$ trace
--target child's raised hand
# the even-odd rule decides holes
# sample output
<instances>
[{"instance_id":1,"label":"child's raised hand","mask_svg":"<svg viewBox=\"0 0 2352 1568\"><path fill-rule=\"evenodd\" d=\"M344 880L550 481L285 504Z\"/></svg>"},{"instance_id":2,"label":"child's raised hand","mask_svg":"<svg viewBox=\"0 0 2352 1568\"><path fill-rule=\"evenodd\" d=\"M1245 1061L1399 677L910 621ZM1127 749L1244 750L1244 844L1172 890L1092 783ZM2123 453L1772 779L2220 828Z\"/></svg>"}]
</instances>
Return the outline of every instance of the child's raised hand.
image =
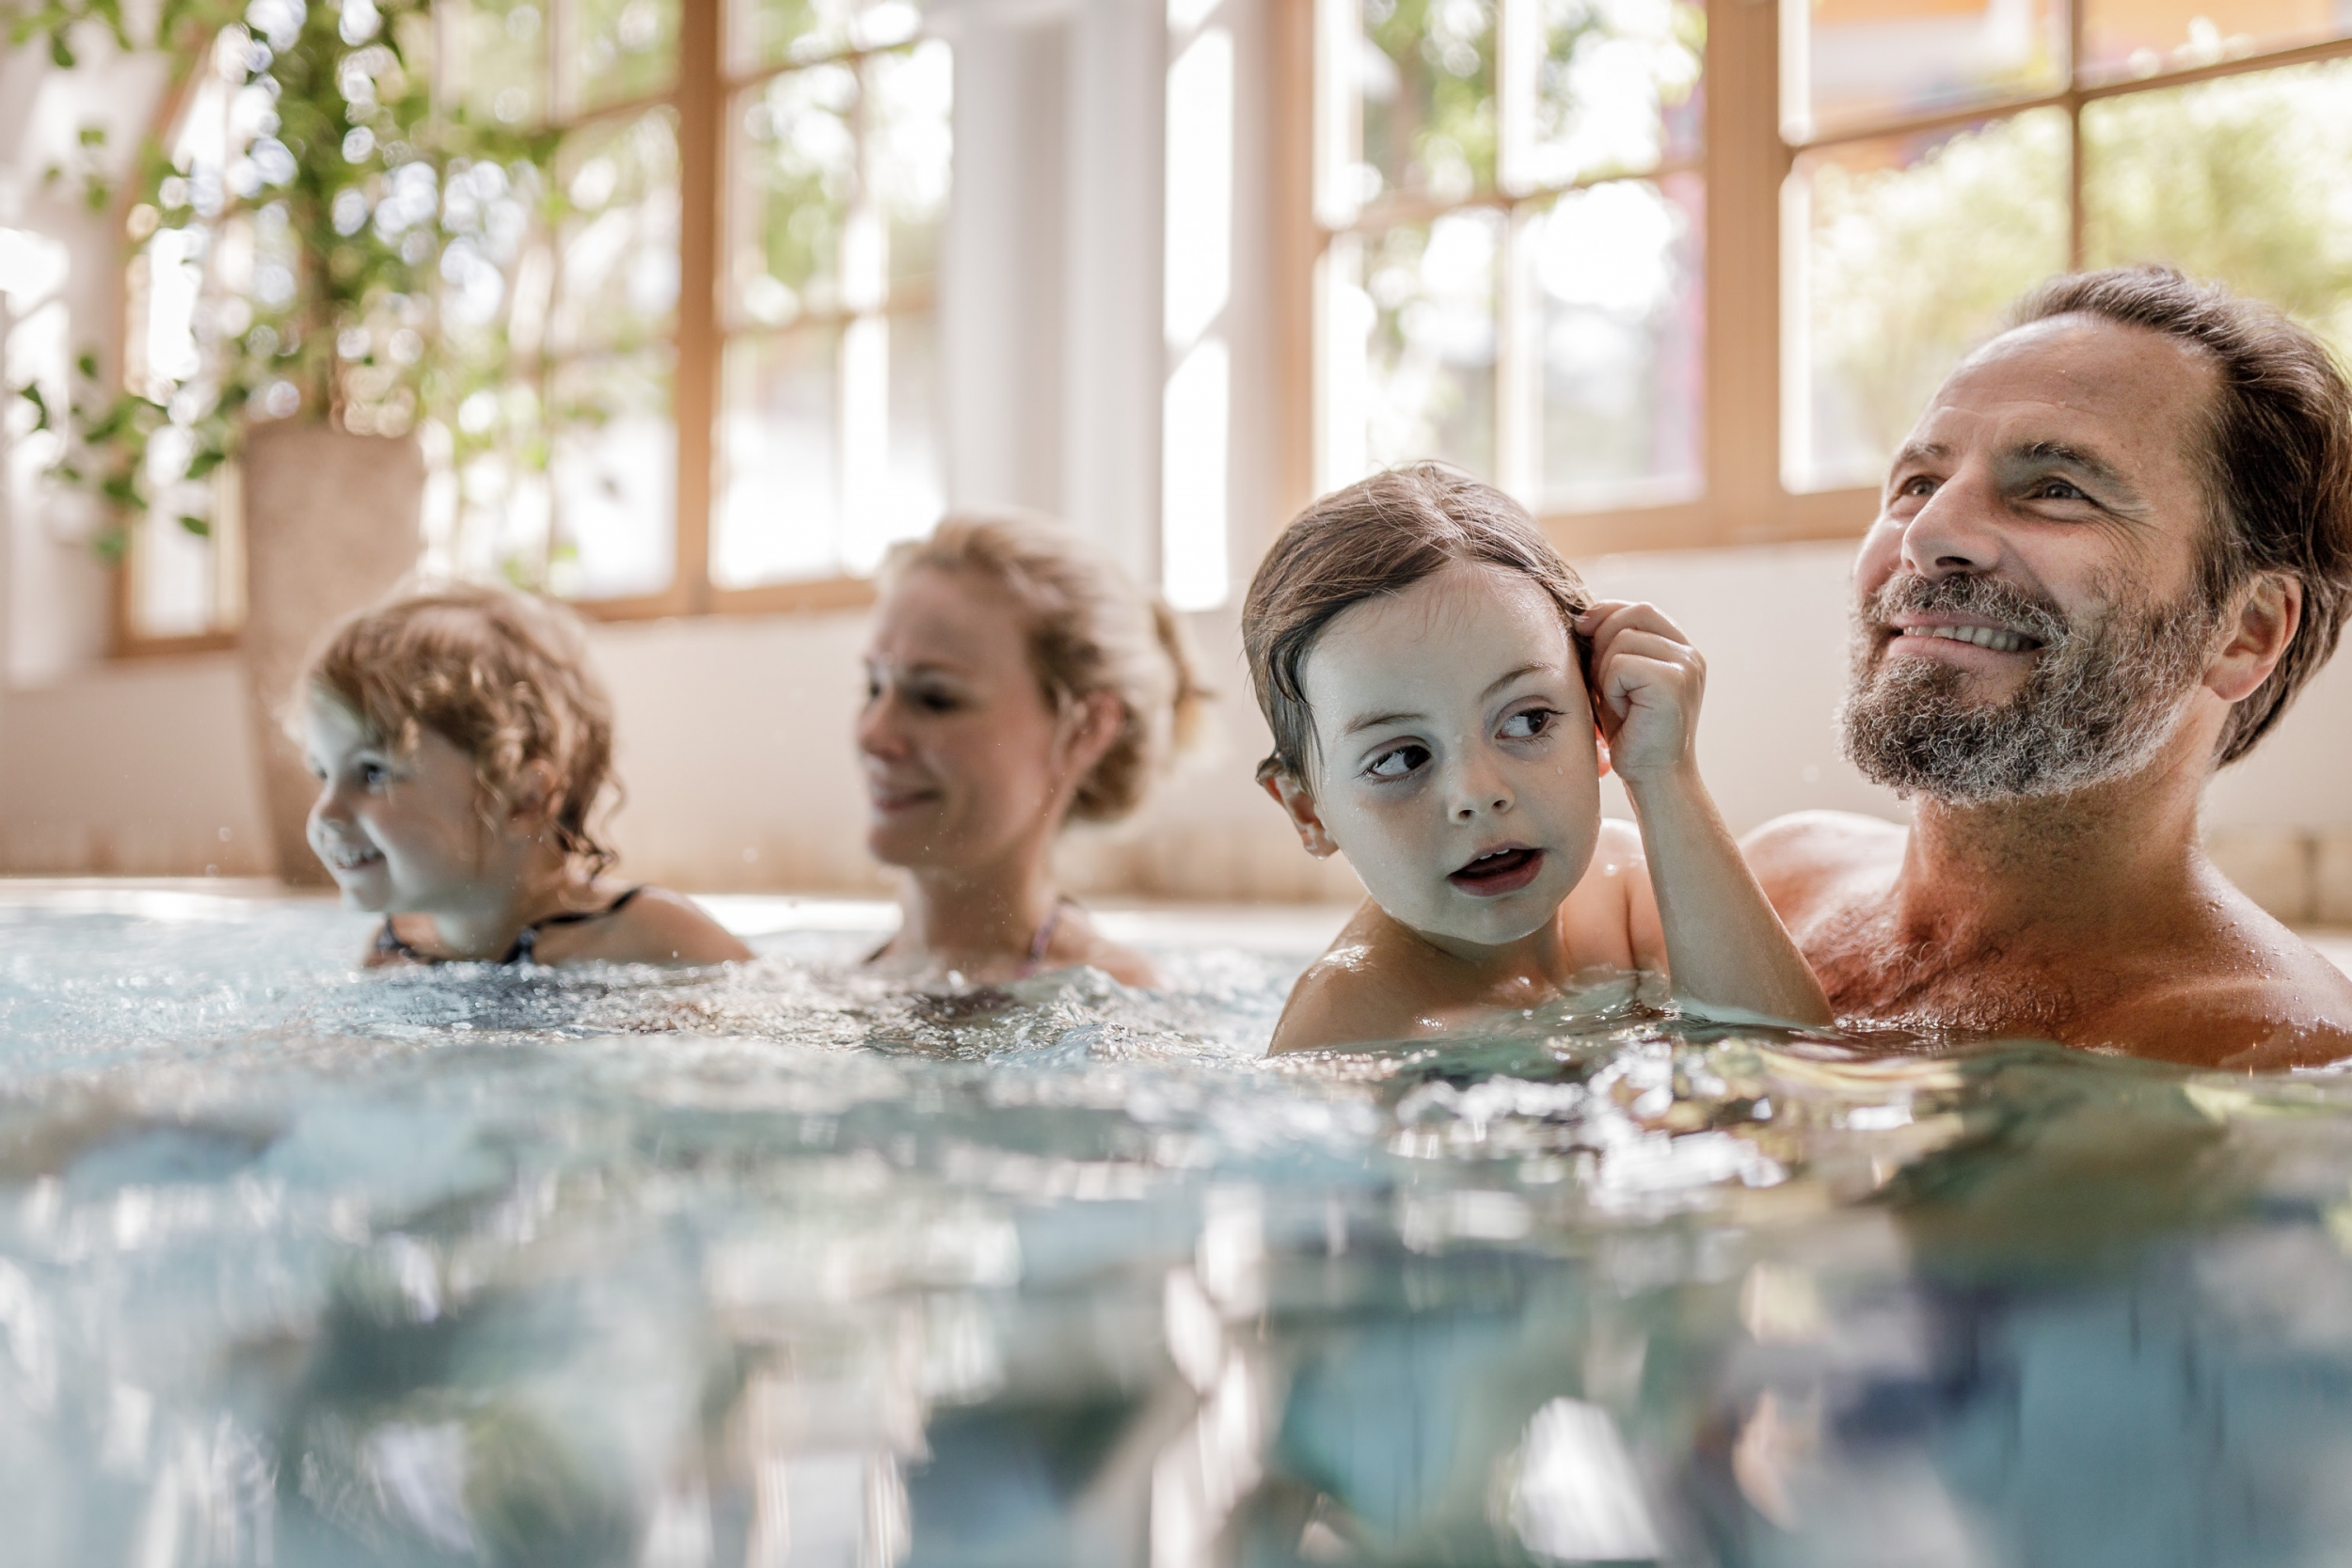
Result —
<instances>
[{"instance_id":1,"label":"child's raised hand","mask_svg":"<svg viewBox=\"0 0 2352 1568\"><path fill-rule=\"evenodd\" d=\"M1630 784L1673 773L1694 758L1696 723L1705 686L1705 661L1680 630L1652 604L1628 601L1597 601L1578 619L1578 628L1591 640L1592 687L1598 700L1596 717L1608 742L1613 769Z\"/></svg>"}]
</instances>

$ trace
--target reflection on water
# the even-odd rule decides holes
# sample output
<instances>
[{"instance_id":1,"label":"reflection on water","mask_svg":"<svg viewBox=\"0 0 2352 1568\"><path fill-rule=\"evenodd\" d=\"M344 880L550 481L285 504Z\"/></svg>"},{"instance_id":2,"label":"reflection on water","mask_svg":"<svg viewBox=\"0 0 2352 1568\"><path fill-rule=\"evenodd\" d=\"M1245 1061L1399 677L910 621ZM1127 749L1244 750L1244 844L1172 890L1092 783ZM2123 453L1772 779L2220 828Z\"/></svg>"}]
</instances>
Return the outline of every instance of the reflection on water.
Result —
<instances>
[{"instance_id":1,"label":"reflection on water","mask_svg":"<svg viewBox=\"0 0 2352 1568\"><path fill-rule=\"evenodd\" d=\"M21 1564L2297 1564L2339 1561L2352 1500L2352 1087L2326 1078L2235 1080L2020 1045L1904 1053L1752 1031L1680 1028L1615 996L1471 1041L1268 1063L1256 1057L1299 954L1164 951L1171 990L1142 996L1093 976L1047 976L984 998L909 998L848 974L859 937L791 932L737 974L348 973L362 928L313 907L109 900L0 912L0 1558Z\"/></svg>"}]
</instances>

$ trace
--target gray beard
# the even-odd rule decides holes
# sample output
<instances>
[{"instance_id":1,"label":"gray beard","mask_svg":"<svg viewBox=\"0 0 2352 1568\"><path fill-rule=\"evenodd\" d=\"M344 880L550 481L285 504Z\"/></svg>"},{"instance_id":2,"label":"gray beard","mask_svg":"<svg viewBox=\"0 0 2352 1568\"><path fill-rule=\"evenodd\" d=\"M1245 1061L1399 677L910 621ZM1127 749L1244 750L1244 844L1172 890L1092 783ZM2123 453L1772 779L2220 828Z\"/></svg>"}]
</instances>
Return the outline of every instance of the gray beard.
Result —
<instances>
[{"instance_id":1,"label":"gray beard","mask_svg":"<svg viewBox=\"0 0 2352 1568\"><path fill-rule=\"evenodd\" d=\"M2198 595L2166 606L2108 595L2104 612L2088 612L2071 623L2051 605L1991 578L1953 578L1935 582L1908 575L1893 580L1857 612L1851 677L1839 718L1844 753L1872 783L1957 805L2062 795L2129 775L2146 766L2172 736L2204 666L2218 616ZM1889 657L1882 634L1892 617L1906 610L1975 613L2026 632L2044 644L2016 693L1990 706L1967 700L1968 673L1930 657Z\"/></svg>"}]
</instances>

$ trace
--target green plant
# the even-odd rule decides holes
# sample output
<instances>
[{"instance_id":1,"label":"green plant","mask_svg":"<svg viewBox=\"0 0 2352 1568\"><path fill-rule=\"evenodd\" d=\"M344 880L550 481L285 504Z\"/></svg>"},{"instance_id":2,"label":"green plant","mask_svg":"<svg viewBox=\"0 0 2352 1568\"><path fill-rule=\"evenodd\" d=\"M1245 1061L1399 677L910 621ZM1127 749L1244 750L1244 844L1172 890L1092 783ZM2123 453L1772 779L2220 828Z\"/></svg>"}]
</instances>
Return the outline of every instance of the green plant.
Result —
<instances>
[{"instance_id":1,"label":"green plant","mask_svg":"<svg viewBox=\"0 0 2352 1568\"><path fill-rule=\"evenodd\" d=\"M96 540L103 553L119 554L132 523L147 515L173 515L192 532L209 531L210 476L233 454L250 420L305 416L361 434L401 435L434 418L462 446L503 445L527 460L544 451L535 402L502 398L503 419L456 420L453 411L477 390L506 386L518 374L496 309L478 306L486 293L512 299L512 273L531 242L563 217L563 197L550 176L559 133L518 126L435 97L430 0L163 0L150 29L135 33L119 0L32 0L8 15L14 43L42 39L58 67L76 67L75 32L98 27L121 49L154 48L179 64L171 100L224 127L215 153L151 142L138 152L124 210L127 261L153 302L168 279L188 299L185 351L175 362L132 365L120 389L103 386L95 356L84 355L70 408L54 408L36 388L23 389L40 428L56 431L64 445L56 477L96 493L112 516ZM84 181L96 208L114 200L95 168L100 141L86 132ZM470 282L474 307L451 309L452 277Z\"/></svg>"}]
</instances>

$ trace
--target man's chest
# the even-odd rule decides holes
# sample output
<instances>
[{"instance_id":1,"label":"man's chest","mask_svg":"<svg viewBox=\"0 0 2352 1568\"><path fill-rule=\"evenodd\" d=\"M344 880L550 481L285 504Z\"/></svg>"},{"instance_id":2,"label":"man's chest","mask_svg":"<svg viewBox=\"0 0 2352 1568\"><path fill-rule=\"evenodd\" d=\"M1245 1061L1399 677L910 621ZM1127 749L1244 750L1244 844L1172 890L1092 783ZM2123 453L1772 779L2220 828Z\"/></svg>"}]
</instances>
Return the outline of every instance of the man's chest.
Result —
<instances>
[{"instance_id":1,"label":"man's chest","mask_svg":"<svg viewBox=\"0 0 2352 1568\"><path fill-rule=\"evenodd\" d=\"M2114 1000L2115 975L2090 972L2066 956L2026 940L1977 933L1904 929L1880 900L1865 897L1835 905L1809 918L1791 923L1791 931L1840 1019L1945 1030L2067 1037L2076 1022L2100 1011Z\"/></svg>"}]
</instances>

